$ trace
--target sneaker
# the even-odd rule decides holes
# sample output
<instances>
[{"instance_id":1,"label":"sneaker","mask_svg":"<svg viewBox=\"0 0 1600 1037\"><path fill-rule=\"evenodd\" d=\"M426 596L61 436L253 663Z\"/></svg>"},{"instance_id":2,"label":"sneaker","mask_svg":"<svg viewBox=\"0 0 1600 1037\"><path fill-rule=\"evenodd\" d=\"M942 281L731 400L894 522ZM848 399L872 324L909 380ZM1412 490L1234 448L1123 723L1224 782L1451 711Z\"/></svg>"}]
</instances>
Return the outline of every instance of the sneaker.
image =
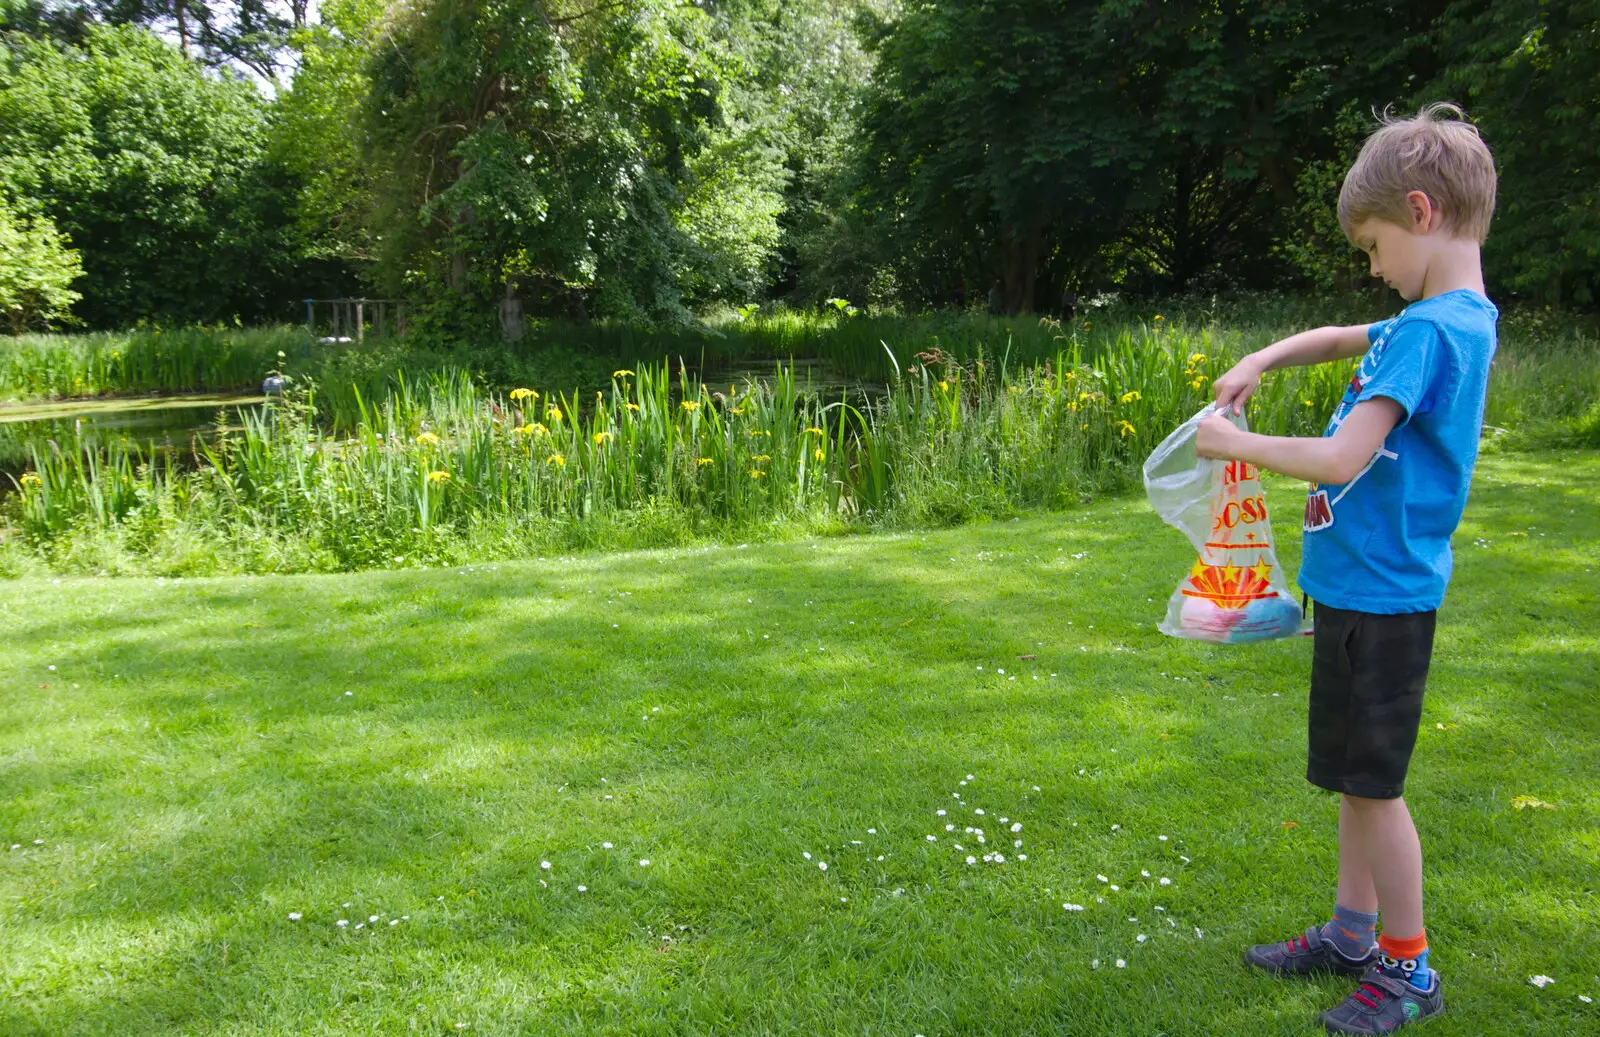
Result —
<instances>
[{"instance_id":1,"label":"sneaker","mask_svg":"<svg viewBox=\"0 0 1600 1037\"><path fill-rule=\"evenodd\" d=\"M1244 956L1248 964L1279 976L1319 973L1360 976L1377 961L1376 951L1361 959L1348 959L1322 937L1320 927L1312 926L1307 929L1304 934L1284 942L1252 946Z\"/></svg>"},{"instance_id":2,"label":"sneaker","mask_svg":"<svg viewBox=\"0 0 1600 1037\"><path fill-rule=\"evenodd\" d=\"M1360 985L1340 1005L1322 1014L1323 1024L1330 1032L1344 1034L1386 1034L1406 1025L1443 1012L1442 983L1436 972L1433 976L1431 987L1425 991L1413 985L1403 971L1381 964L1364 972Z\"/></svg>"}]
</instances>

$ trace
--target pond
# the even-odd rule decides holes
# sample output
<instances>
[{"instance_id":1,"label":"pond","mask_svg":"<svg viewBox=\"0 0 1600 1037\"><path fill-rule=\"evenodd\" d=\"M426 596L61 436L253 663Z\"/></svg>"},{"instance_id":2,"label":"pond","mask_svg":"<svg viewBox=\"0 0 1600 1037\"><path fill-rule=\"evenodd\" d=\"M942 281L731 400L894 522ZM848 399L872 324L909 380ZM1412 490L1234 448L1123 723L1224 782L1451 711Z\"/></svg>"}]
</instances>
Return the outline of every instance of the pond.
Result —
<instances>
[{"instance_id":1,"label":"pond","mask_svg":"<svg viewBox=\"0 0 1600 1037\"><path fill-rule=\"evenodd\" d=\"M241 412L262 407L266 398L260 395L208 394L66 401L25 404L0 404L0 473L19 474L35 448L45 448L50 440L60 444L71 443L76 435L91 443L124 436L147 448L153 443L156 450L187 449L195 437L214 434L219 427L238 428ZM0 494L12 489L11 480L0 475Z\"/></svg>"}]
</instances>

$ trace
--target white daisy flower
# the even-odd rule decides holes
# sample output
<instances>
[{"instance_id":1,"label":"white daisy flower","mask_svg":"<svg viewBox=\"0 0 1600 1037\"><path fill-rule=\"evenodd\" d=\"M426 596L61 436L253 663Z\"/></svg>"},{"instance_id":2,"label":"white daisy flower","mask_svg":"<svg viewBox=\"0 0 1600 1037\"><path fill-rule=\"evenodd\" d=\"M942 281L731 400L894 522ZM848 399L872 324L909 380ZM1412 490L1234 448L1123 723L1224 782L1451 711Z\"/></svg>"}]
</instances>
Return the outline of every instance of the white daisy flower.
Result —
<instances>
[{"instance_id":1,"label":"white daisy flower","mask_svg":"<svg viewBox=\"0 0 1600 1037\"><path fill-rule=\"evenodd\" d=\"M1071 912L1080 912L1085 910L1082 904L1064 903L1063 906L1064 910Z\"/></svg>"},{"instance_id":2,"label":"white daisy flower","mask_svg":"<svg viewBox=\"0 0 1600 1037\"><path fill-rule=\"evenodd\" d=\"M609 850L613 848L613 844L610 842L603 842L602 845L603 849Z\"/></svg>"},{"instance_id":3,"label":"white daisy flower","mask_svg":"<svg viewBox=\"0 0 1600 1037\"><path fill-rule=\"evenodd\" d=\"M955 826L952 824L948 824L944 827L946 831L954 831Z\"/></svg>"},{"instance_id":4,"label":"white daisy flower","mask_svg":"<svg viewBox=\"0 0 1600 1037\"><path fill-rule=\"evenodd\" d=\"M925 839L930 842L936 842L938 837L932 834L928 834Z\"/></svg>"},{"instance_id":5,"label":"white daisy flower","mask_svg":"<svg viewBox=\"0 0 1600 1037\"><path fill-rule=\"evenodd\" d=\"M1168 841L1168 835L1158 835L1158 841Z\"/></svg>"},{"instance_id":6,"label":"white daisy flower","mask_svg":"<svg viewBox=\"0 0 1600 1037\"><path fill-rule=\"evenodd\" d=\"M1180 855L1180 859L1185 863L1191 863L1190 859L1184 855Z\"/></svg>"},{"instance_id":7,"label":"white daisy flower","mask_svg":"<svg viewBox=\"0 0 1600 1037\"><path fill-rule=\"evenodd\" d=\"M373 915L368 917L368 923L376 923L379 919L379 915Z\"/></svg>"},{"instance_id":8,"label":"white daisy flower","mask_svg":"<svg viewBox=\"0 0 1600 1037\"><path fill-rule=\"evenodd\" d=\"M876 828L870 828L867 830L868 834L877 834Z\"/></svg>"},{"instance_id":9,"label":"white daisy flower","mask_svg":"<svg viewBox=\"0 0 1600 1037\"><path fill-rule=\"evenodd\" d=\"M1126 963L1124 959L1118 958L1115 962L1116 968L1126 968Z\"/></svg>"},{"instance_id":10,"label":"white daisy flower","mask_svg":"<svg viewBox=\"0 0 1600 1037\"><path fill-rule=\"evenodd\" d=\"M550 861L545 860L541 860L540 865L541 869L546 870L550 870L552 866Z\"/></svg>"},{"instance_id":11,"label":"white daisy flower","mask_svg":"<svg viewBox=\"0 0 1600 1037\"><path fill-rule=\"evenodd\" d=\"M588 887L585 885L579 885L577 888L577 892L584 893L588 891Z\"/></svg>"},{"instance_id":12,"label":"white daisy flower","mask_svg":"<svg viewBox=\"0 0 1600 1037\"><path fill-rule=\"evenodd\" d=\"M1098 969L1100 966L1100 960L1097 958L1091 960L1091 968Z\"/></svg>"},{"instance_id":13,"label":"white daisy flower","mask_svg":"<svg viewBox=\"0 0 1600 1037\"><path fill-rule=\"evenodd\" d=\"M1204 934L1202 930L1197 927L1195 929L1196 938L1199 939L1203 938Z\"/></svg>"},{"instance_id":14,"label":"white daisy flower","mask_svg":"<svg viewBox=\"0 0 1600 1037\"><path fill-rule=\"evenodd\" d=\"M818 866L820 870L824 871L828 870L828 866L827 862L819 862Z\"/></svg>"},{"instance_id":15,"label":"white daisy flower","mask_svg":"<svg viewBox=\"0 0 1600 1037\"><path fill-rule=\"evenodd\" d=\"M1169 886L1172 884L1170 878L1166 877L1162 877L1159 881L1159 884L1163 886Z\"/></svg>"},{"instance_id":16,"label":"white daisy flower","mask_svg":"<svg viewBox=\"0 0 1600 1037\"><path fill-rule=\"evenodd\" d=\"M640 859L639 866L644 867L650 866L651 862L649 859Z\"/></svg>"},{"instance_id":17,"label":"white daisy flower","mask_svg":"<svg viewBox=\"0 0 1600 1037\"><path fill-rule=\"evenodd\" d=\"M1587 995L1579 994L1578 998L1582 1003L1588 1004L1592 1003L1592 998Z\"/></svg>"},{"instance_id":18,"label":"white daisy flower","mask_svg":"<svg viewBox=\"0 0 1600 1037\"><path fill-rule=\"evenodd\" d=\"M1014 840L1014 847L1019 849L1022 847L1023 843L1022 839Z\"/></svg>"},{"instance_id":19,"label":"white daisy flower","mask_svg":"<svg viewBox=\"0 0 1600 1037\"><path fill-rule=\"evenodd\" d=\"M812 859L812 855L808 852L803 852L802 857L808 861Z\"/></svg>"},{"instance_id":20,"label":"white daisy flower","mask_svg":"<svg viewBox=\"0 0 1600 1037\"><path fill-rule=\"evenodd\" d=\"M302 916L301 912L290 912L287 917L291 921L297 921L301 920Z\"/></svg>"},{"instance_id":21,"label":"white daisy flower","mask_svg":"<svg viewBox=\"0 0 1600 1037\"><path fill-rule=\"evenodd\" d=\"M1020 832L1023 826L1021 822L1012 823L1010 830L1014 833ZM1005 819L1001 818L1003 824Z\"/></svg>"},{"instance_id":22,"label":"white daisy flower","mask_svg":"<svg viewBox=\"0 0 1600 1037\"><path fill-rule=\"evenodd\" d=\"M391 919L389 923L390 928L398 925L400 920L398 919Z\"/></svg>"},{"instance_id":23,"label":"white daisy flower","mask_svg":"<svg viewBox=\"0 0 1600 1037\"><path fill-rule=\"evenodd\" d=\"M1146 934L1138 934L1136 937L1136 941L1140 943L1146 942L1148 938Z\"/></svg>"},{"instance_id":24,"label":"white daisy flower","mask_svg":"<svg viewBox=\"0 0 1600 1037\"><path fill-rule=\"evenodd\" d=\"M1542 988L1554 982L1553 978L1543 974L1530 977L1530 983L1537 987Z\"/></svg>"},{"instance_id":25,"label":"white daisy flower","mask_svg":"<svg viewBox=\"0 0 1600 1037\"><path fill-rule=\"evenodd\" d=\"M1108 888L1112 891L1119 891L1120 887L1115 884L1111 884Z\"/></svg>"},{"instance_id":26,"label":"white daisy flower","mask_svg":"<svg viewBox=\"0 0 1600 1037\"><path fill-rule=\"evenodd\" d=\"M1109 880L1106 876L1097 874L1096 876L1097 880L1103 883L1109 882Z\"/></svg>"},{"instance_id":27,"label":"white daisy flower","mask_svg":"<svg viewBox=\"0 0 1600 1037\"><path fill-rule=\"evenodd\" d=\"M1002 854L996 853L994 856L994 863L1001 864L1005 863L1005 859Z\"/></svg>"},{"instance_id":28,"label":"white daisy flower","mask_svg":"<svg viewBox=\"0 0 1600 1037\"><path fill-rule=\"evenodd\" d=\"M1027 854L1018 854L1017 860L1022 861L1027 861L1028 859Z\"/></svg>"},{"instance_id":29,"label":"white daisy flower","mask_svg":"<svg viewBox=\"0 0 1600 1037\"><path fill-rule=\"evenodd\" d=\"M965 859L966 864L971 865L975 865L977 859L973 856L969 855Z\"/></svg>"},{"instance_id":30,"label":"white daisy flower","mask_svg":"<svg viewBox=\"0 0 1600 1037\"><path fill-rule=\"evenodd\" d=\"M1141 869L1141 876L1147 878L1151 877L1150 872L1146 869Z\"/></svg>"},{"instance_id":31,"label":"white daisy flower","mask_svg":"<svg viewBox=\"0 0 1600 1037\"><path fill-rule=\"evenodd\" d=\"M981 816L985 814L985 811L981 808L976 808L974 812L977 815Z\"/></svg>"},{"instance_id":32,"label":"white daisy flower","mask_svg":"<svg viewBox=\"0 0 1600 1037\"><path fill-rule=\"evenodd\" d=\"M942 808L937 810L936 811L936 816L947 816L947 811Z\"/></svg>"}]
</instances>

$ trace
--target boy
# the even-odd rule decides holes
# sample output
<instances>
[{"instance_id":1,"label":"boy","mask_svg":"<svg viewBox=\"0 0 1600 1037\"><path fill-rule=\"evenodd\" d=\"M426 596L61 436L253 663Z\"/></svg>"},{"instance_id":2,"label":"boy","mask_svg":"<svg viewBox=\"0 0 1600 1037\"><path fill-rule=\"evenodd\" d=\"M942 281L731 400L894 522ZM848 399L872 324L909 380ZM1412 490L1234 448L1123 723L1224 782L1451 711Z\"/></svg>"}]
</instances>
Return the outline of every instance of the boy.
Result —
<instances>
[{"instance_id":1,"label":"boy","mask_svg":"<svg viewBox=\"0 0 1600 1037\"><path fill-rule=\"evenodd\" d=\"M1364 327L1327 327L1294 335L1247 357L1214 384L1217 402L1240 411L1268 369L1363 357L1322 439L1275 437L1241 432L1219 415L1201 424L1196 447L1203 457L1238 459L1313 482L1306 512L1300 584L1316 603L1309 715L1308 781L1340 794L1338 887L1333 919L1283 943L1255 946L1245 955L1248 963L1280 975L1320 971L1360 976L1359 988L1321 1018L1334 1033L1384 1034L1444 1010L1439 978L1431 966L1422 915L1422 849L1401 792L1418 729L1436 619L1452 566L1450 539L1461 517L1477 453L1498 312L1485 296L1479 254L1495 204L1496 176L1488 149L1457 107L1442 104L1425 107L1415 118L1387 122L1370 136L1343 183L1337 213L1349 241L1369 254L1372 270L1412 305L1390 320ZM1380 908L1384 931L1374 939Z\"/></svg>"}]
</instances>

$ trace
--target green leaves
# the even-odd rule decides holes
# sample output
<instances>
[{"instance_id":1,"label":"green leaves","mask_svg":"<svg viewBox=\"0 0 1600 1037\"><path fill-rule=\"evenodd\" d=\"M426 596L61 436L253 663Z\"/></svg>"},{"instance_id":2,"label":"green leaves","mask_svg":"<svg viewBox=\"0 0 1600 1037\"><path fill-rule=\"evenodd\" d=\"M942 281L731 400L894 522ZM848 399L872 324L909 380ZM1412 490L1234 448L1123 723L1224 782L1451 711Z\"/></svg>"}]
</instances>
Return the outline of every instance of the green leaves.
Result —
<instances>
[{"instance_id":1,"label":"green leaves","mask_svg":"<svg viewBox=\"0 0 1600 1037\"><path fill-rule=\"evenodd\" d=\"M82 296L70 286L84 275L79 254L69 247L67 240L47 217L16 217L0 196L0 316L14 337L31 328L47 327L54 323L75 323L70 310Z\"/></svg>"}]
</instances>

